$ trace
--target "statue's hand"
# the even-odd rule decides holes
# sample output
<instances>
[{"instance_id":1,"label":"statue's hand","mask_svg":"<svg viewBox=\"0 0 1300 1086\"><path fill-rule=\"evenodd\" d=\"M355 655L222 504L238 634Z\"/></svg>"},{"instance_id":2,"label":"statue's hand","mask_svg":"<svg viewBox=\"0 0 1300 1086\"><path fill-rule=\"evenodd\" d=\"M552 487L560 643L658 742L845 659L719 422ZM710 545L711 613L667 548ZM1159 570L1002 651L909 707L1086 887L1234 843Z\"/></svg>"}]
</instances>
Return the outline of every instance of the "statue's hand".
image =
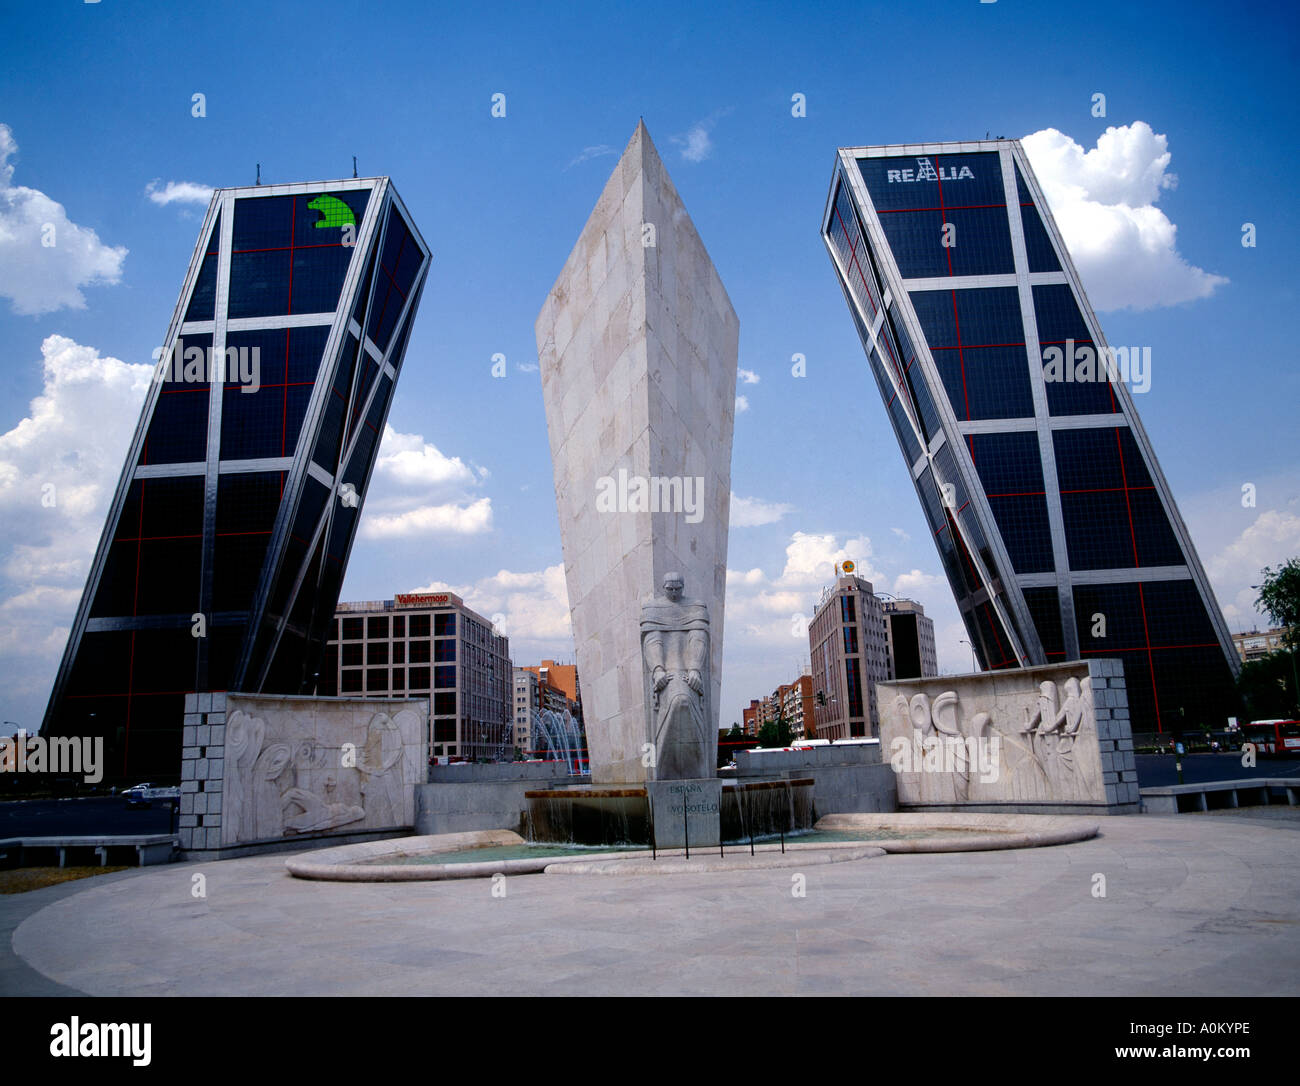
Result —
<instances>
[{"instance_id":1,"label":"statue's hand","mask_svg":"<svg viewBox=\"0 0 1300 1086\"><path fill-rule=\"evenodd\" d=\"M690 670L685 673L685 680L690 688L697 694L701 694L703 689L701 676L699 670Z\"/></svg>"},{"instance_id":2,"label":"statue's hand","mask_svg":"<svg viewBox=\"0 0 1300 1086\"><path fill-rule=\"evenodd\" d=\"M661 666L657 666L653 672L653 688L655 693L659 693L668 684L670 677L666 670Z\"/></svg>"}]
</instances>

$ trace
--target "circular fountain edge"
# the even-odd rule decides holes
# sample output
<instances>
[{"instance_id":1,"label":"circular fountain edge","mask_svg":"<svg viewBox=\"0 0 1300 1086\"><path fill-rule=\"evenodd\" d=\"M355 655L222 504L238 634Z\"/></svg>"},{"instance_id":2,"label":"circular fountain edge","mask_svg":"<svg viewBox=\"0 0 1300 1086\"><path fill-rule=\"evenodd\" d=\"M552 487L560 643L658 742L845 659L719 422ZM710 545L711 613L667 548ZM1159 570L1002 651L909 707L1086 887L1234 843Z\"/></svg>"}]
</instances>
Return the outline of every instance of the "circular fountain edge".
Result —
<instances>
[{"instance_id":1,"label":"circular fountain edge","mask_svg":"<svg viewBox=\"0 0 1300 1086\"><path fill-rule=\"evenodd\" d=\"M1015 849L1041 847L1078 842L1099 836L1101 825L1085 816L943 812L900 812L896 813L854 813L826 815L816 823L816 830L849 830L861 832L864 840L869 840L872 829L889 830L912 828L960 831L951 836L938 836L914 840L882 839L873 843L891 853L931 853Z\"/></svg>"},{"instance_id":2,"label":"circular fountain edge","mask_svg":"<svg viewBox=\"0 0 1300 1086\"><path fill-rule=\"evenodd\" d=\"M683 850L661 851L657 858L642 852L632 857L625 854L609 857L578 857L552 861L544 868L545 874L602 875L662 875L772 869L818 865L882 857L888 853L877 844L860 844L852 842L832 843L787 843L783 854L777 845L766 844L758 847L752 856L738 845L731 854L719 855L710 850L698 852L687 859Z\"/></svg>"}]
</instances>

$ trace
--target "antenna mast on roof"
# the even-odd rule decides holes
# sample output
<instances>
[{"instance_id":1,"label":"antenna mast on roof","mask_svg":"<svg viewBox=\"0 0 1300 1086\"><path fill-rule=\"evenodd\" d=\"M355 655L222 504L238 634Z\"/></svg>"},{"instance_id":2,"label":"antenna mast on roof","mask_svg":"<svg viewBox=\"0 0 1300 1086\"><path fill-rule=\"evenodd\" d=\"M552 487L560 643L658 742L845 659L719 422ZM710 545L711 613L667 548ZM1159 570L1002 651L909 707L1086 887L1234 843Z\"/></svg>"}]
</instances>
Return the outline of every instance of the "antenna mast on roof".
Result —
<instances>
[{"instance_id":1,"label":"antenna mast on roof","mask_svg":"<svg viewBox=\"0 0 1300 1086\"><path fill-rule=\"evenodd\" d=\"M354 179L358 177L357 170L357 163L356 156L354 155L352 156L353 166L353 175Z\"/></svg>"},{"instance_id":2,"label":"antenna mast on roof","mask_svg":"<svg viewBox=\"0 0 1300 1086\"><path fill-rule=\"evenodd\" d=\"M259 186L261 185L260 176L260 163L256 163L256 179L255 184Z\"/></svg>"}]
</instances>

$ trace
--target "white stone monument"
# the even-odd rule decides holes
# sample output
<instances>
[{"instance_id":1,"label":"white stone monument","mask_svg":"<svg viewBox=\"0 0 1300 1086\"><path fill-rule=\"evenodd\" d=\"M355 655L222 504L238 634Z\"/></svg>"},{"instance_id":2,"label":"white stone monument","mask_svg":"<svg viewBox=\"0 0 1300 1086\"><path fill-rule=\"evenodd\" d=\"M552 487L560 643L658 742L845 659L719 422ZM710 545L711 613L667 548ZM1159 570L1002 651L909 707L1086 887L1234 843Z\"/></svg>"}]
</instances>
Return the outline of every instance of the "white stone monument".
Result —
<instances>
[{"instance_id":1,"label":"white stone monument","mask_svg":"<svg viewBox=\"0 0 1300 1086\"><path fill-rule=\"evenodd\" d=\"M357 697L328 698L218 693L187 694L181 769L180 835L186 851L206 851L291 840L302 835L361 834L404 829L414 824L414 786L425 778L430 708L427 698L373 700Z\"/></svg>"},{"instance_id":2,"label":"white stone monument","mask_svg":"<svg viewBox=\"0 0 1300 1086\"><path fill-rule=\"evenodd\" d=\"M640 122L536 320L536 336L593 783L638 783L660 777L643 684L640 636L641 607L671 571L679 571L692 597L706 606L710 629L707 729L716 745L722 650L732 444L739 323L729 298L646 130Z\"/></svg>"},{"instance_id":3,"label":"white stone monument","mask_svg":"<svg viewBox=\"0 0 1300 1086\"><path fill-rule=\"evenodd\" d=\"M1039 667L878 683L881 752L897 774L898 802L904 808L1019 810L1047 810L1056 813L1093 808L1134 809L1140 801L1122 661L1097 658Z\"/></svg>"}]
</instances>

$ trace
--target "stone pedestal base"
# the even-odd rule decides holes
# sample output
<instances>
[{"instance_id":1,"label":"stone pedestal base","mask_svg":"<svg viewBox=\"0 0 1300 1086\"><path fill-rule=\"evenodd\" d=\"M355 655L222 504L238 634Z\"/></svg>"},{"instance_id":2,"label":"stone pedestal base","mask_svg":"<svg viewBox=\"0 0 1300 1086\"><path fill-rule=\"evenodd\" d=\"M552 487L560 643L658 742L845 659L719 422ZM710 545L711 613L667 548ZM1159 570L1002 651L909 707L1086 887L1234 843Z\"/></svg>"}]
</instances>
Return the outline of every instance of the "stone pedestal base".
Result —
<instances>
[{"instance_id":1,"label":"stone pedestal base","mask_svg":"<svg viewBox=\"0 0 1300 1086\"><path fill-rule=\"evenodd\" d=\"M718 778L648 781L646 787L652 806L655 847L662 849L685 847L688 839L691 848L719 847L720 839L720 807L722 783Z\"/></svg>"}]
</instances>

